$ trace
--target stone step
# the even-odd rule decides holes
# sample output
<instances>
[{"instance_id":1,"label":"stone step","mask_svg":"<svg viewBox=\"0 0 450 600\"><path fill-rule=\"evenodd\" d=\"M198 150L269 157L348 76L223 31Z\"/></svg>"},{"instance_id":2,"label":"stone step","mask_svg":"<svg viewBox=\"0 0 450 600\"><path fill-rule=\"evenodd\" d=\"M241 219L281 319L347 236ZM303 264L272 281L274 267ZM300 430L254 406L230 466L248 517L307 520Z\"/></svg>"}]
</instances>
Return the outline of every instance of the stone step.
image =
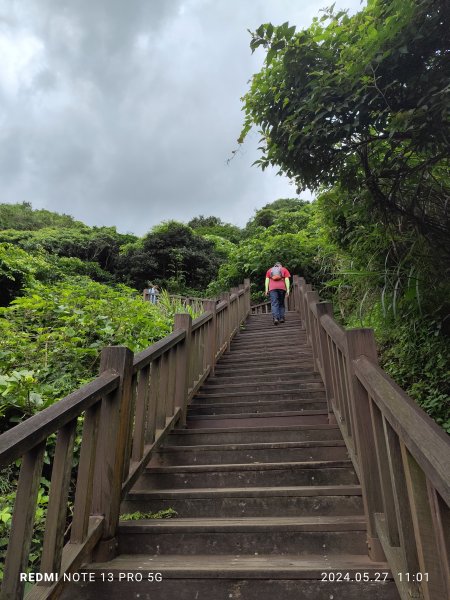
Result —
<instances>
[{"instance_id":1,"label":"stone step","mask_svg":"<svg viewBox=\"0 0 450 600\"><path fill-rule=\"evenodd\" d=\"M323 398L305 398L301 397L297 398L281 399L275 393L270 400L260 399L253 401L244 400L238 401L233 397L224 398L219 400L214 396L214 400L209 401L209 396L200 399L188 407L187 413L191 418L195 415L218 415L235 414L272 413L275 411L291 411L314 410L325 409L327 405L325 396L322 394Z\"/></svg>"},{"instance_id":2,"label":"stone step","mask_svg":"<svg viewBox=\"0 0 450 600\"><path fill-rule=\"evenodd\" d=\"M360 485L339 485L337 486L313 486L228 488L192 488L188 490L180 489L131 491L122 503L121 513L154 512L170 508L174 509L180 518L189 518L201 516L207 518L264 517L280 517L363 515L363 508Z\"/></svg>"},{"instance_id":3,"label":"stone step","mask_svg":"<svg viewBox=\"0 0 450 600\"><path fill-rule=\"evenodd\" d=\"M290 442L320 440L331 440L342 439L339 427L335 425L325 425L289 426L269 427L260 427L254 426L246 428L233 427L226 429L205 429L201 431L189 429L175 429L166 439L169 446L179 445L230 444L268 442Z\"/></svg>"},{"instance_id":4,"label":"stone step","mask_svg":"<svg viewBox=\"0 0 450 600\"><path fill-rule=\"evenodd\" d=\"M251 444L224 444L197 446L162 446L155 454L149 466L200 464L232 464L276 462L286 461L291 462L314 460L331 460L348 458L346 446L343 440L323 440L321 441L289 442L255 443Z\"/></svg>"},{"instance_id":5,"label":"stone step","mask_svg":"<svg viewBox=\"0 0 450 600\"><path fill-rule=\"evenodd\" d=\"M63 592L62 600L118 600L124 598L136 598L156 600L308 600L361 600L361 598L373 600L400 600L390 569L385 562L374 562L365 556L348 554L324 556L272 555L242 556L234 554L217 556L206 554L192 556L174 555L153 556L130 554L122 554L109 562L83 565L83 572L93 573L94 582L70 583ZM113 581L108 583L110 577Z\"/></svg>"},{"instance_id":6,"label":"stone step","mask_svg":"<svg viewBox=\"0 0 450 600\"><path fill-rule=\"evenodd\" d=\"M322 424L328 424L328 414L326 410L318 410L314 411L309 411L293 412L289 411L269 413L238 414L216 415L197 416L187 419L187 424L190 429L236 427L245 428L257 426L272 426L295 425L300 426Z\"/></svg>"},{"instance_id":7,"label":"stone step","mask_svg":"<svg viewBox=\"0 0 450 600\"><path fill-rule=\"evenodd\" d=\"M135 490L149 490L177 488L181 489L211 487L225 488L236 487L260 487L357 484L357 478L350 460L331 460L321 461L245 464L195 465L156 467L147 468L134 487Z\"/></svg>"},{"instance_id":8,"label":"stone step","mask_svg":"<svg viewBox=\"0 0 450 600\"><path fill-rule=\"evenodd\" d=\"M328 556L345 551L351 547L354 554L363 554L367 552L366 536L366 525L364 516L319 516L256 518L159 519L121 522L119 526L119 545L118 550L119 554L178 555L193 555L198 554L221 555L226 554L255 555L261 554L282 556L288 554L297 555L324 554Z\"/></svg>"}]
</instances>

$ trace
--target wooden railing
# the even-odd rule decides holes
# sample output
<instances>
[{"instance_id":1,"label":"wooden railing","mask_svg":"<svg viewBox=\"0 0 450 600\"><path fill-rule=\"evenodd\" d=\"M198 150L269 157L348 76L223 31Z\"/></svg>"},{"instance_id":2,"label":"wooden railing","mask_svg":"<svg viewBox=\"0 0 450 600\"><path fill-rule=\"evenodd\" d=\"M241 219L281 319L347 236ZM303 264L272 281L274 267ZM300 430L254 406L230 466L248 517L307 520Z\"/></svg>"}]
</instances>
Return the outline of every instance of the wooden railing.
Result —
<instances>
[{"instance_id":1,"label":"wooden railing","mask_svg":"<svg viewBox=\"0 0 450 600\"><path fill-rule=\"evenodd\" d=\"M294 277L293 288L294 305L301 315L313 353L315 369L322 376L326 389L330 423L337 420L362 487L364 509L367 521L369 555L375 560L386 558L391 568L402 600L421 598L428 600L438 600L450 597L450 439L438 425L379 367L374 336L372 329L345 330L334 320L332 306L329 302L320 302L318 295L302 278Z\"/></svg>"},{"instance_id":2,"label":"wooden railing","mask_svg":"<svg viewBox=\"0 0 450 600\"><path fill-rule=\"evenodd\" d=\"M269 300L262 303L251 305L251 315L262 314L266 314L271 313L271 304ZM288 294L290 295L285 297L285 309L289 311L295 310L295 296L292 294Z\"/></svg>"},{"instance_id":3,"label":"wooden railing","mask_svg":"<svg viewBox=\"0 0 450 600\"><path fill-rule=\"evenodd\" d=\"M210 300L203 314L193 321L188 314L176 314L173 333L136 355L124 347L108 347L101 352L100 377L0 436L0 469L21 458L21 464L1 592L1 599L15 600L23 597L24 585L19 574L26 573L46 444L49 437L56 433L57 438L53 461L43 550L40 571L42 575L59 574L58 582L50 577L34 587L25 595L28 600L41 600L56 596L63 583L63 574L76 571L90 553L96 561L110 560L117 551L117 531L121 501L145 468L152 454L175 424L185 424L187 406L198 388L208 375L214 372L216 361L226 349L250 311L250 284L248 279L244 284L223 295L219 302ZM69 541L64 545L69 492L77 426L81 421L82 436Z\"/></svg>"}]
</instances>

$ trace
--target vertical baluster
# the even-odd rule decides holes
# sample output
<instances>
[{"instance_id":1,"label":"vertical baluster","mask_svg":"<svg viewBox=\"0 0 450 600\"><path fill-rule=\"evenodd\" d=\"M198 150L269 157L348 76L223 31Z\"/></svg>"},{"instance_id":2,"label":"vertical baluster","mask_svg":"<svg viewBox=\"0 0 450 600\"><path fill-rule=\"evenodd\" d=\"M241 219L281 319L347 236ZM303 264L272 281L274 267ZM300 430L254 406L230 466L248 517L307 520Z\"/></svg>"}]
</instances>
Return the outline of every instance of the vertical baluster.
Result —
<instances>
[{"instance_id":1,"label":"vertical baluster","mask_svg":"<svg viewBox=\"0 0 450 600\"><path fill-rule=\"evenodd\" d=\"M156 411L156 429L158 432L165 429L166 421L166 408L168 385L168 352L166 351L161 355L160 372L159 380L158 399Z\"/></svg>"},{"instance_id":2,"label":"vertical baluster","mask_svg":"<svg viewBox=\"0 0 450 600\"><path fill-rule=\"evenodd\" d=\"M56 573L60 570L65 527L66 523L67 508L73 457L73 450L77 420L75 419L58 431L53 464L49 499L40 569L40 573ZM51 583L43 581L43 586Z\"/></svg>"},{"instance_id":3,"label":"vertical baluster","mask_svg":"<svg viewBox=\"0 0 450 600\"><path fill-rule=\"evenodd\" d=\"M448 532L450 532L450 509L427 479L428 494L433 522L433 527L436 534L438 549L437 555L445 583L445 592L443 597L450 597L450 536Z\"/></svg>"},{"instance_id":4,"label":"vertical baluster","mask_svg":"<svg viewBox=\"0 0 450 600\"><path fill-rule=\"evenodd\" d=\"M250 279L245 277L244 281L245 291L246 289L245 296L246 300L245 305L245 317L250 314L251 298L251 286Z\"/></svg>"},{"instance_id":5,"label":"vertical baluster","mask_svg":"<svg viewBox=\"0 0 450 600\"><path fill-rule=\"evenodd\" d=\"M182 414L180 420L180 426L186 426L186 416L187 408L189 383L188 378L188 369L191 344L191 334L192 320L189 314L175 314L174 330L183 329L186 333L185 339L179 344L179 348L177 353L176 372L175 406L182 408Z\"/></svg>"},{"instance_id":6,"label":"vertical baluster","mask_svg":"<svg viewBox=\"0 0 450 600\"><path fill-rule=\"evenodd\" d=\"M342 403L343 409L343 415L346 426L347 435L351 440L353 446L353 435L352 412L350 404L350 396L347 379L346 363L344 354L342 351L338 351L338 365Z\"/></svg>"},{"instance_id":7,"label":"vertical baluster","mask_svg":"<svg viewBox=\"0 0 450 600\"><path fill-rule=\"evenodd\" d=\"M330 354L334 394L334 399L335 407L339 413L339 419L341 423L343 420L342 408L340 394L340 388L338 375L337 362L337 353L338 351L337 346L333 339L329 336L327 336Z\"/></svg>"},{"instance_id":8,"label":"vertical baluster","mask_svg":"<svg viewBox=\"0 0 450 600\"><path fill-rule=\"evenodd\" d=\"M45 447L45 442L42 442L23 456L20 472L12 521L10 537L6 556L2 589L2 595L6 598L17 599L23 597L24 582L19 581L19 574L27 570L29 552L31 543L39 486L42 470Z\"/></svg>"},{"instance_id":9,"label":"vertical baluster","mask_svg":"<svg viewBox=\"0 0 450 600\"><path fill-rule=\"evenodd\" d=\"M424 576L421 586L425 600L433 600L445 597L446 584L437 559L439 548L436 532L433 526L433 520L429 501L426 476L404 444L402 444L401 449L410 504L415 536L415 540L421 573L429 573L428 580ZM411 539L409 543L415 543Z\"/></svg>"},{"instance_id":10,"label":"vertical baluster","mask_svg":"<svg viewBox=\"0 0 450 600\"><path fill-rule=\"evenodd\" d=\"M400 542L392 481L392 473L390 468L386 468L389 464L387 445L383 423L384 418L380 411L372 400L370 406L378 467L381 484L381 490L388 537L390 545L396 547L400 546Z\"/></svg>"},{"instance_id":11,"label":"vertical baluster","mask_svg":"<svg viewBox=\"0 0 450 600\"><path fill-rule=\"evenodd\" d=\"M81 442L80 459L78 463L77 482L75 488L75 500L73 510L72 525L70 529L70 542L73 544L79 544L85 541L88 532L89 516L91 512L92 504L92 497L94 481L94 473L97 450L98 428L100 417L102 402L97 402L87 410L84 416L83 431L81 438Z\"/></svg>"},{"instance_id":12,"label":"vertical baluster","mask_svg":"<svg viewBox=\"0 0 450 600\"><path fill-rule=\"evenodd\" d=\"M396 515L401 551L402 561L404 566L402 571L406 573L416 573L420 571L414 535L414 530L407 488L399 438L389 423L384 418L383 423L384 432L387 445L388 464L393 488L393 496L395 505ZM411 591L410 595L413 597L417 590L417 585L410 582L406 582ZM383 469L383 464L379 466Z\"/></svg>"},{"instance_id":13,"label":"vertical baluster","mask_svg":"<svg viewBox=\"0 0 450 600\"><path fill-rule=\"evenodd\" d=\"M309 283L304 286L304 299L303 297L304 304L305 324L307 345L311 346L311 327L310 320L311 316L310 313L310 309L307 294L308 292L312 291L312 287Z\"/></svg>"},{"instance_id":14,"label":"vertical baluster","mask_svg":"<svg viewBox=\"0 0 450 600\"><path fill-rule=\"evenodd\" d=\"M214 301L208 301L206 304L206 310L212 312L212 317L208 324L207 347L207 365L211 367L210 376L213 376L215 372L216 356L217 349L216 346L216 333L217 325L216 302Z\"/></svg>"},{"instance_id":15,"label":"vertical baluster","mask_svg":"<svg viewBox=\"0 0 450 600\"><path fill-rule=\"evenodd\" d=\"M327 400L328 422L335 425L336 421L333 410L334 390L333 385L331 359L328 344L328 335L321 322L321 317L325 315L333 316L332 303L321 302L316 305L317 311L318 337L318 341L319 349L323 371Z\"/></svg>"},{"instance_id":16,"label":"vertical baluster","mask_svg":"<svg viewBox=\"0 0 450 600\"><path fill-rule=\"evenodd\" d=\"M127 479L129 471L132 452L135 421L135 413L137 394L137 384L138 374L134 373L131 378L130 391L130 402L128 416L128 426L124 459L123 480Z\"/></svg>"},{"instance_id":17,"label":"vertical baluster","mask_svg":"<svg viewBox=\"0 0 450 600\"><path fill-rule=\"evenodd\" d=\"M173 347L169 351L169 367L168 371L169 375L168 384L168 397L166 409L166 417L170 417L173 416L175 409L175 388L176 384L175 377L177 357L178 350L180 346L180 343Z\"/></svg>"},{"instance_id":18,"label":"vertical baluster","mask_svg":"<svg viewBox=\"0 0 450 600\"><path fill-rule=\"evenodd\" d=\"M228 352L230 348L231 321L230 306L230 292L226 292L221 295L221 297L227 304L223 311L224 315L224 344L226 341L227 347Z\"/></svg>"},{"instance_id":19,"label":"vertical baluster","mask_svg":"<svg viewBox=\"0 0 450 600\"><path fill-rule=\"evenodd\" d=\"M138 462L143 458L144 445L146 434L148 408L149 388L150 365L145 365L139 372L136 395L135 423L132 453L132 459L134 462Z\"/></svg>"},{"instance_id":20,"label":"vertical baluster","mask_svg":"<svg viewBox=\"0 0 450 600\"><path fill-rule=\"evenodd\" d=\"M145 440L147 444L151 444L155 439L158 401L159 393L159 385L161 365L161 356L152 361L150 375L149 396L147 418L146 436Z\"/></svg>"}]
</instances>

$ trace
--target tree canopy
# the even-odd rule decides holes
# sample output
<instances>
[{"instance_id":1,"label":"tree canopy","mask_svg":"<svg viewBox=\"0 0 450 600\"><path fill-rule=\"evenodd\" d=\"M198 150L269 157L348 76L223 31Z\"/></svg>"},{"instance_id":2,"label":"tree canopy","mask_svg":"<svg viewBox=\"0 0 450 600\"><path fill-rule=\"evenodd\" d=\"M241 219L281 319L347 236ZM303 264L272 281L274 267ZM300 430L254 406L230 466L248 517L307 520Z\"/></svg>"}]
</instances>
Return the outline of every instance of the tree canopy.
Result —
<instances>
[{"instance_id":1,"label":"tree canopy","mask_svg":"<svg viewBox=\"0 0 450 600\"><path fill-rule=\"evenodd\" d=\"M287 23L275 28L272 24L263 24L252 34L251 49L263 46L267 51L265 65L253 78L250 89L243 98L246 117L240 139L241 143L252 126L256 125L262 133L262 157L256 162L263 168L273 164L296 181L299 187L317 190L336 185L351 195L355 202L369 201L386 223L398 222L399 218L422 233L431 242L450 248L449 201L450 197L449 156L450 131L448 74L450 70L450 6L447 0L369 0L367 7L351 17L344 11L329 9L308 28L298 33Z\"/></svg>"}]
</instances>

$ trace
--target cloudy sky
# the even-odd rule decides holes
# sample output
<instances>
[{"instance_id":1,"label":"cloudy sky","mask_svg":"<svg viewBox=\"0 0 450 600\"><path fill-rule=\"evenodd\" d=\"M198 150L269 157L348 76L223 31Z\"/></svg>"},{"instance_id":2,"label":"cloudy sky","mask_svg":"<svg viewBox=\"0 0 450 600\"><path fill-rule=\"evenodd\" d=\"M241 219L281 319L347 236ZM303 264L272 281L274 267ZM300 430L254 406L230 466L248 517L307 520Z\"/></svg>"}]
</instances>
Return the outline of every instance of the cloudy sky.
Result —
<instances>
[{"instance_id":1,"label":"cloudy sky","mask_svg":"<svg viewBox=\"0 0 450 600\"><path fill-rule=\"evenodd\" d=\"M257 134L253 134L230 164L226 163L236 145L242 121L240 97L247 91L249 77L262 65L263 51L250 55L248 29L254 30L263 22L295 24L299 28L307 26L328 0L0 0L0 202L31 202L34 207L68 213L90 225L116 225L119 231L142 234L160 221L170 219L187 220L199 214L213 215L242 226L257 208L280 197L295 197L295 189L286 178L250 166L257 157ZM337 0L336 7L360 10L360 0Z\"/></svg>"}]
</instances>

